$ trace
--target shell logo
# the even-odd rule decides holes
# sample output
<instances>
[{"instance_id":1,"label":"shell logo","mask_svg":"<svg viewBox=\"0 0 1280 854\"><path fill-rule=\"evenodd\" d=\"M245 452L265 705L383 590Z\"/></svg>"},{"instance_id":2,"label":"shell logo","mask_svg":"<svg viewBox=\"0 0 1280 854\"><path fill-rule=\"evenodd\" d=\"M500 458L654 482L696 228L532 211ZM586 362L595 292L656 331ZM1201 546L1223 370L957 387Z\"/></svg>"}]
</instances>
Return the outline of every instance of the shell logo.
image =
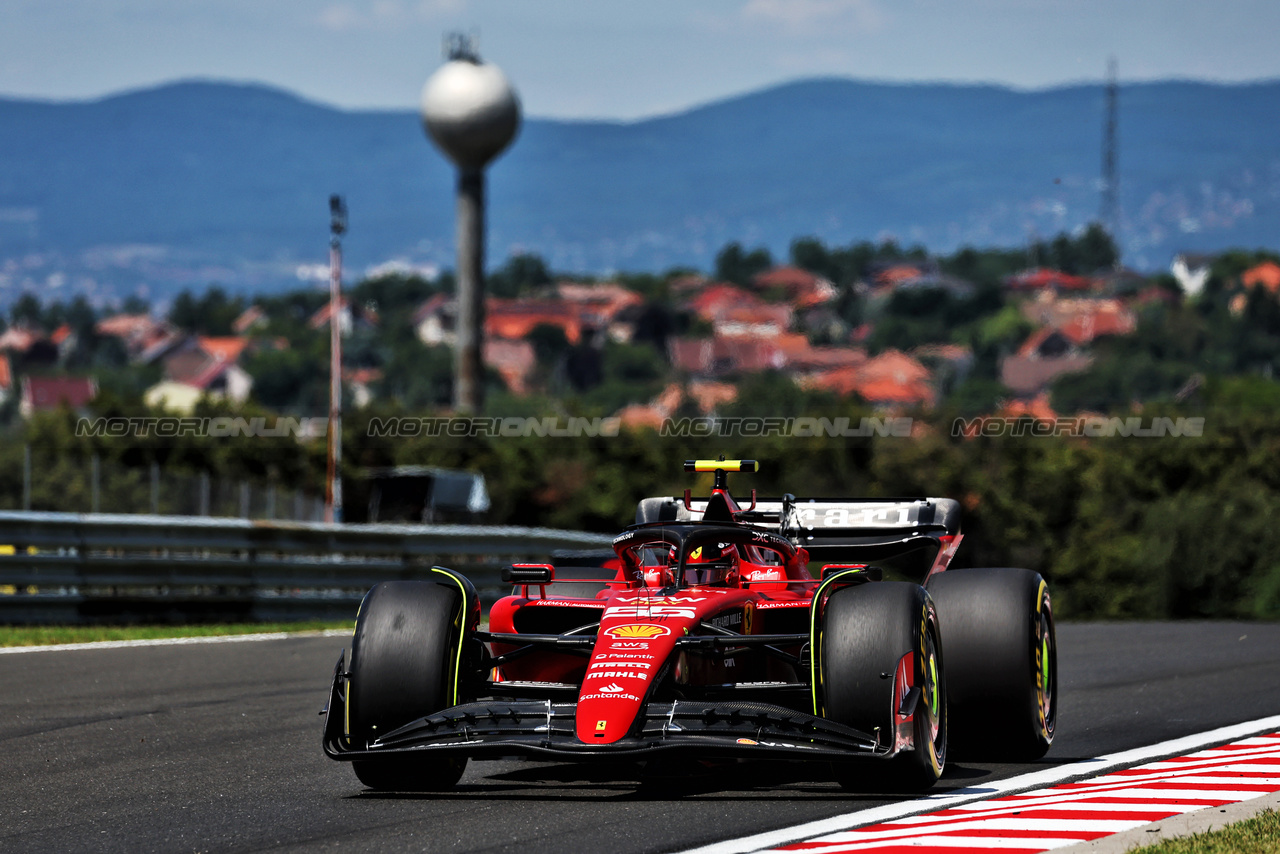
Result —
<instances>
[{"instance_id":1,"label":"shell logo","mask_svg":"<svg viewBox=\"0 0 1280 854\"><path fill-rule=\"evenodd\" d=\"M672 630L665 626L629 624L631 625L618 626L605 630L606 634L614 638L637 639L648 639L670 634Z\"/></svg>"}]
</instances>

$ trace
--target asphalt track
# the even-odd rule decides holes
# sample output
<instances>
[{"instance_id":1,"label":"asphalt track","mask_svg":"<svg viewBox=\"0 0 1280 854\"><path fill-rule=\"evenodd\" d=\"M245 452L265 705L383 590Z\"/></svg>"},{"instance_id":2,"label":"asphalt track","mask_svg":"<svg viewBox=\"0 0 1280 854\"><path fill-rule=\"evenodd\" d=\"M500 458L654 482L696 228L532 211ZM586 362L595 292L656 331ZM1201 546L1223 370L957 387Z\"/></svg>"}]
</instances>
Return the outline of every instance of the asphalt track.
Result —
<instances>
[{"instance_id":1,"label":"asphalt track","mask_svg":"<svg viewBox=\"0 0 1280 854\"><path fill-rule=\"evenodd\" d=\"M785 766L739 764L698 776L637 781L636 769L515 762L472 763L457 792L441 796L379 795L363 790L347 766L325 759L319 745L321 708L342 638L309 637L241 643L79 650L0 655L0 852L280 851L603 852L610 854L676 851L890 802L890 797L846 794L827 779L810 780ZM1010 765L952 762L938 792L1280 713L1280 625L1250 623L1125 624L1060 625L1061 708L1058 741L1041 764Z\"/></svg>"}]
</instances>

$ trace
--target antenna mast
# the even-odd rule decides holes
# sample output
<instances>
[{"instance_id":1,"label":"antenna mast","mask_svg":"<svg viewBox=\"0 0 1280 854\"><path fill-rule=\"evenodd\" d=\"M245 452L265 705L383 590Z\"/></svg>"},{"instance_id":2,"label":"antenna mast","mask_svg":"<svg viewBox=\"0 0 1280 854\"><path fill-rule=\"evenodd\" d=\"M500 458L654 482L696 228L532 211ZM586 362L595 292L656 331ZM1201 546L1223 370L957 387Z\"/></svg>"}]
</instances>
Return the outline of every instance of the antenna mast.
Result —
<instances>
[{"instance_id":1,"label":"antenna mast","mask_svg":"<svg viewBox=\"0 0 1280 854\"><path fill-rule=\"evenodd\" d=\"M1117 62L1114 56L1108 60L1108 79L1106 89L1106 117L1103 148L1103 160L1102 191L1100 219L1103 226L1117 243L1119 239L1119 215L1117 161L1117 125L1118 103Z\"/></svg>"}]
</instances>

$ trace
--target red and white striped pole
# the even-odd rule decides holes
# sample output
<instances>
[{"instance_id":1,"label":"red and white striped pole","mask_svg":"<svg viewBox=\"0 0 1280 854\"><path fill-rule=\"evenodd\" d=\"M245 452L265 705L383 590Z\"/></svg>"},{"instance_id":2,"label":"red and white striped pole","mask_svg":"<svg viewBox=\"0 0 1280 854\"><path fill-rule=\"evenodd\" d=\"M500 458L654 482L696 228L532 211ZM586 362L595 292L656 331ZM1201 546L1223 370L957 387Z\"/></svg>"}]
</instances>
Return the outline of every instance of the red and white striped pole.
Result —
<instances>
[{"instance_id":1,"label":"red and white striped pole","mask_svg":"<svg viewBox=\"0 0 1280 854\"><path fill-rule=\"evenodd\" d=\"M340 472L341 454L341 261L341 235L346 231L347 213L345 204L340 195L331 195L330 200L331 224L330 257L330 288L329 321L331 354L330 367L330 408L328 425L326 499L325 522L341 524L343 517L342 481Z\"/></svg>"}]
</instances>

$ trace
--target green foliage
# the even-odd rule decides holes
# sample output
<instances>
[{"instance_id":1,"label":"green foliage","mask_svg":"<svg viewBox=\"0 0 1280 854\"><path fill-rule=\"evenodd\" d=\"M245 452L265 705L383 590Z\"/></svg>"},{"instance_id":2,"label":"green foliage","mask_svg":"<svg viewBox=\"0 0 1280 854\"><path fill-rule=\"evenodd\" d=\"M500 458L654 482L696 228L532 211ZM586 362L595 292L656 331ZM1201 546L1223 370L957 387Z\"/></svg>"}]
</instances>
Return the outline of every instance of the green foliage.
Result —
<instances>
[{"instance_id":1,"label":"green foliage","mask_svg":"<svg viewBox=\"0 0 1280 854\"><path fill-rule=\"evenodd\" d=\"M1030 251L1037 266L1048 267L1075 275L1092 275L1099 271L1113 267L1119 259L1119 251L1114 241L1101 224L1095 222L1090 224L1079 237L1074 238L1062 232L1049 242L1037 242Z\"/></svg>"},{"instance_id":2,"label":"green foliage","mask_svg":"<svg viewBox=\"0 0 1280 854\"><path fill-rule=\"evenodd\" d=\"M15 326L24 325L30 327L37 328L42 325L43 317L43 307L38 297L29 292L25 292L11 305L9 313L10 322Z\"/></svg>"},{"instance_id":3,"label":"green foliage","mask_svg":"<svg viewBox=\"0 0 1280 854\"><path fill-rule=\"evenodd\" d=\"M1149 847L1130 849L1138 854L1275 854L1280 851L1280 812L1269 808L1251 818L1204 832L1166 839Z\"/></svg>"},{"instance_id":4,"label":"green foliage","mask_svg":"<svg viewBox=\"0 0 1280 854\"><path fill-rule=\"evenodd\" d=\"M550 284L552 277L543 259L535 254L517 254L510 256L504 265L486 276L486 292L493 296L510 298L522 295Z\"/></svg>"},{"instance_id":5,"label":"green foliage","mask_svg":"<svg viewBox=\"0 0 1280 854\"><path fill-rule=\"evenodd\" d=\"M839 407L839 401L830 393L803 389L788 375L780 371L765 371L744 377L738 384L738 395L735 401L723 407L723 416L742 418L750 417L771 418L805 415L834 414Z\"/></svg>"},{"instance_id":6,"label":"green foliage","mask_svg":"<svg viewBox=\"0 0 1280 854\"><path fill-rule=\"evenodd\" d=\"M248 307L240 296L231 298L219 286L212 286L198 297L185 290L173 301L168 317L171 323L183 329L209 336L223 336L232 334L232 322Z\"/></svg>"},{"instance_id":7,"label":"green foliage","mask_svg":"<svg viewBox=\"0 0 1280 854\"><path fill-rule=\"evenodd\" d=\"M611 414L629 403L646 402L656 396L662 389L667 367L665 361L651 346L640 344L626 344L609 340L600 351L586 345L576 348L579 356L596 360L598 365L593 374L593 381L582 386L580 402L588 411L598 414Z\"/></svg>"},{"instance_id":8,"label":"green foliage","mask_svg":"<svg viewBox=\"0 0 1280 854\"><path fill-rule=\"evenodd\" d=\"M724 246L717 255L715 261L715 276L718 280L730 282L740 285L748 285L753 277L773 266L772 256L766 248L760 247L745 253L741 244L735 241Z\"/></svg>"}]
</instances>

